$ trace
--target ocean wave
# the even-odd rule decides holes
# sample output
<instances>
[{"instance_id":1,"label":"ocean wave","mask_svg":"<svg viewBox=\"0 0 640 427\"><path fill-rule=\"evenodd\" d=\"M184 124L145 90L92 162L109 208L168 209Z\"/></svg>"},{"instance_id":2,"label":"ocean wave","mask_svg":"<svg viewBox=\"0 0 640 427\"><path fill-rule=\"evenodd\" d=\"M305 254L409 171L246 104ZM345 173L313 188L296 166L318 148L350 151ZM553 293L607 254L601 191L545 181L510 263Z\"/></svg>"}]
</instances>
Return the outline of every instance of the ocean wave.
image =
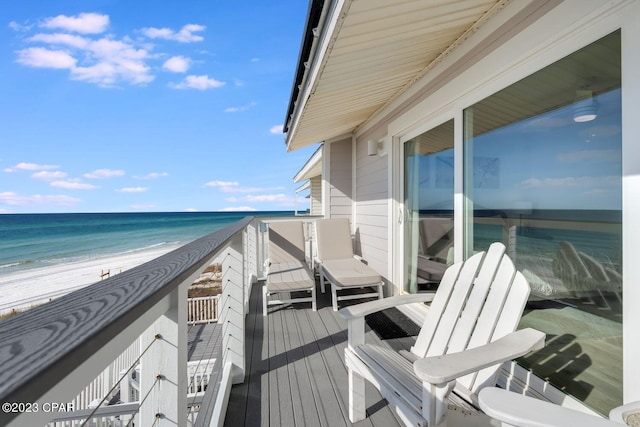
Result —
<instances>
[{"instance_id":1,"label":"ocean wave","mask_svg":"<svg viewBox=\"0 0 640 427\"><path fill-rule=\"evenodd\" d=\"M34 263L35 262L31 260L28 260L24 261L16 262L0 265L0 269L16 267L20 266L24 266L29 265Z\"/></svg>"}]
</instances>

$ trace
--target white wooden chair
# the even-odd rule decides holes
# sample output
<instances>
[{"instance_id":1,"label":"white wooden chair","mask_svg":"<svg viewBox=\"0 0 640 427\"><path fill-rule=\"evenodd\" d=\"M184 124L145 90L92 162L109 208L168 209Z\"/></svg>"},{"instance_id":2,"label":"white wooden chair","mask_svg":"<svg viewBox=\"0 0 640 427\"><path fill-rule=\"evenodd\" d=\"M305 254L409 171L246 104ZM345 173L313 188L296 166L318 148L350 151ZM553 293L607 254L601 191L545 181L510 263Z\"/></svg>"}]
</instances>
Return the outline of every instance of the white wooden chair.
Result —
<instances>
[{"instance_id":1,"label":"white wooden chair","mask_svg":"<svg viewBox=\"0 0 640 427\"><path fill-rule=\"evenodd\" d=\"M444 426L450 402L457 405L464 416L477 412L477 393L483 387L495 385L500 365L504 362L541 348L544 344L544 334L531 328L515 332L530 291L526 280L504 253L506 248L500 243L493 243L487 253L475 254L463 263L456 263L447 269L436 293L397 296L341 309L339 314L348 321L348 346L345 350L345 359L349 375L349 417L353 423L366 417L365 396L365 378L377 387L390 405L407 425L428 427ZM364 315L407 303L432 301L425 320L412 351L399 353L364 342Z\"/></svg>"},{"instance_id":2,"label":"white wooden chair","mask_svg":"<svg viewBox=\"0 0 640 427\"><path fill-rule=\"evenodd\" d=\"M619 427L623 425L639 425L640 419L640 402L635 402L615 408L609 414L609 420L572 409L562 407L555 404L493 387L489 387L482 390L479 394L479 404L482 410L489 416L501 422L503 426L528 427L567 427L571 426L590 427Z\"/></svg>"},{"instance_id":3,"label":"white wooden chair","mask_svg":"<svg viewBox=\"0 0 640 427\"><path fill-rule=\"evenodd\" d=\"M338 219L323 219L316 221L317 256L319 263L319 272L322 292L325 293L325 279L331 284L333 310L338 311L337 301L375 297L382 299L384 282L379 274L354 256L349 223L349 219L342 218ZM373 287L377 291L368 293L361 293L346 295L338 295L339 290Z\"/></svg>"},{"instance_id":4,"label":"white wooden chair","mask_svg":"<svg viewBox=\"0 0 640 427\"><path fill-rule=\"evenodd\" d=\"M306 264L305 251L305 245L303 225L301 221L284 221L269 223L268 258L265 263L267 274L266 282L263 288L263 315L266 316L268 305L283 304L298 302L311 302L313 311L316 311L316 289L314 275ZM305 297L282 299L269 299L272 294L290 293L308 291L312 295Z\"/></svg>"}]
</instances>

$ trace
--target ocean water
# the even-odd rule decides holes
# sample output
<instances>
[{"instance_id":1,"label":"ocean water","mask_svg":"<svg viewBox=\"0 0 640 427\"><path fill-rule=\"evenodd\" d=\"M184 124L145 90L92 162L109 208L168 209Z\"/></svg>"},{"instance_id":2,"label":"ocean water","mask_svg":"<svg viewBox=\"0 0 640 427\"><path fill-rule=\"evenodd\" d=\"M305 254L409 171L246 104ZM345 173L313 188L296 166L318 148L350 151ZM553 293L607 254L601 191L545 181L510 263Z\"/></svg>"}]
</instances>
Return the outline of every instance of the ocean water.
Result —
<instances>
[{"instance_id":1,"label":"ocean water","mask_svg":"<svg viewBox=\"0 0 640 427\"><path fill-rule=\"evenodd\" d=\"M26 269L50 266L55 264L99 258L176 244L184 244L231 224L248 215L256 216L273 215L293 215L293 212L186 212L164 213L87 213L65 214L0 214L0 275Z\"/></svg>"}]
</instances>

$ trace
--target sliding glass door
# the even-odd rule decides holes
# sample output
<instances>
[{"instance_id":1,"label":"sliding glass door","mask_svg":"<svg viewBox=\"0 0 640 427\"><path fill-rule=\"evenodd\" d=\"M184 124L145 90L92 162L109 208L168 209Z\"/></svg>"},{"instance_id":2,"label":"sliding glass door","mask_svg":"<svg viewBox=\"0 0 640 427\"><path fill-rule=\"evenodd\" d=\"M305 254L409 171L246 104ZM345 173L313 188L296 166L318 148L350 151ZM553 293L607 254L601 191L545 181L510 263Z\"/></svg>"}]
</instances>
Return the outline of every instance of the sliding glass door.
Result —
<instances>
[{"instance_id":1,"label":"sliding glass door","mask_svg":"<svg viewBox=\"0 0 640 427\"><path fill-rule=\"evenodd\" d=\"M485 250L492 241L502 241L507 246L509 254L530 282L532 293L520 327L531 326L547 333L547 346L542 350L519 361L537 375L604 414L622 402L622 170L620 33L616 32L584 48L471 106L464 111L465 137L465 195L470 205L467 210L468 252Z\"/></svg>"},{"instance_id":2,"label":"sliding glass door","mask_svg":"<svg viewBox=\"0 0 640 427\"><path fill-rule=\"evenodd\" d=\"M404 265L405 291L412 293L437 288L445 269L453 260L453 199L454 191L453 180L454 176L453 157L454 129L452 119L404 143L404 173L405 217L404 224L405 260Z\"/></svg>"}]
</instances>

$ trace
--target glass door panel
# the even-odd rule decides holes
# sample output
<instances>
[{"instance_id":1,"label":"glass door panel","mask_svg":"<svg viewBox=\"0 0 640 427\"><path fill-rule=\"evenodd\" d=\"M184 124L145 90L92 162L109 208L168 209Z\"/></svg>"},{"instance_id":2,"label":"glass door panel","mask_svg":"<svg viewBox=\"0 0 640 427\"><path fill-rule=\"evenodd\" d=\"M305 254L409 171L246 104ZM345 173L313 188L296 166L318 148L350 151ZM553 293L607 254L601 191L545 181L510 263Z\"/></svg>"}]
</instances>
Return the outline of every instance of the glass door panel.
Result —
<instances>
[{"instance_id":1,"label":"glass door panel","mask_svg":"<svg viewBox=\"0 0 640 427\"><path fill-rule=\"evenodd\" d=\"M404 171L405 219L404 224L405 290L410 293L436 289L446 268L453 260L453 204L454 192L453 179L454 175L453 158L454 131L453 119L404 143Z\"/></svg>"},{"instance_id":2,"label":"glass door panel","mask_svg":"<svg viewBox=\"0 0 640 427\"><path fill-rule=\"evenodd\" d=\"M503 241L516 265L531 284L531 296L520 327L531 326L547 333L547 344L544 349L519 361L535 373L603 414L622 403L622 176L620 33L615 32L481 101L465 110L465 195L473 206L468 211L467 226L472 237L467 252L485 250L492 241Z\"/></svg>"}]
</instances>

